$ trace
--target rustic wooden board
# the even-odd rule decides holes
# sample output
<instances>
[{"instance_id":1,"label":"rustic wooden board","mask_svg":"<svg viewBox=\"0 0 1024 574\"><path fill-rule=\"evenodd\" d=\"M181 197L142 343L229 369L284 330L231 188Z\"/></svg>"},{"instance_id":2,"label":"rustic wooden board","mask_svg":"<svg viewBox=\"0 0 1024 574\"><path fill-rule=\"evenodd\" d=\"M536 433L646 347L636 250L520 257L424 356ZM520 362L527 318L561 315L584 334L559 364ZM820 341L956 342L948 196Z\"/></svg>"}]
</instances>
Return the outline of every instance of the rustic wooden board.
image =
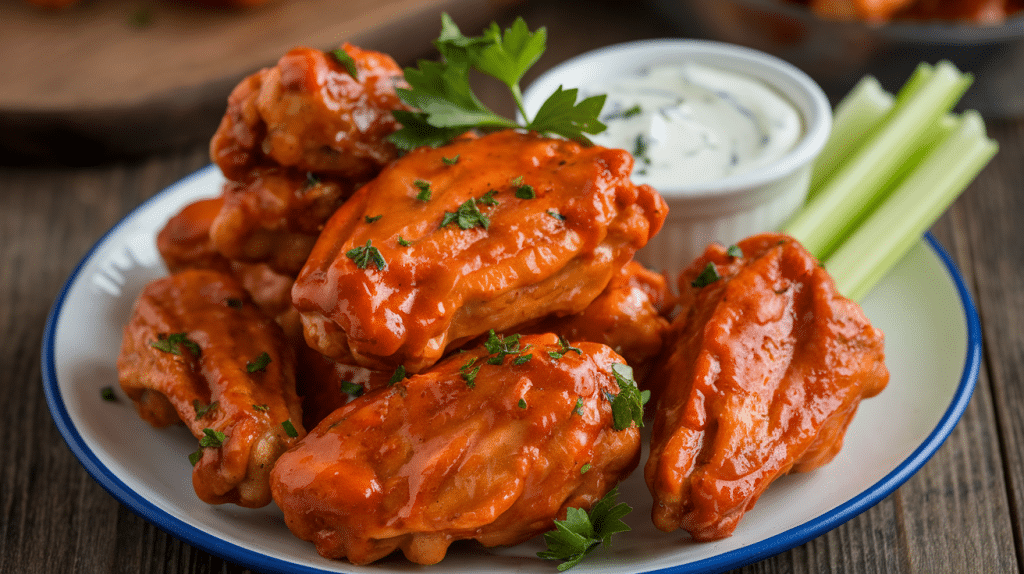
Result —
<instances>
[{"instance_id":1,"label":"rustic wooden board","mask_svg":"<svg viewBox=\"0 0 1024 574\"><path fill-rule=\"evenodd\" d=\"M476 33L510 1L500 0L274 0L254 9L217 9L187 4L177 0L86 0L64 11L44 11L19 0L4 0L0 22L0 138L0 148L27 156L78 154L92 155L133 154L190 144L211 135L231 88L244 76L275 61L294 45L331 48L345 41L390 53L402 64L431 54L430 41L438 34L441 12L448 12L467 32Z\"/></svg>"}]
</instances>

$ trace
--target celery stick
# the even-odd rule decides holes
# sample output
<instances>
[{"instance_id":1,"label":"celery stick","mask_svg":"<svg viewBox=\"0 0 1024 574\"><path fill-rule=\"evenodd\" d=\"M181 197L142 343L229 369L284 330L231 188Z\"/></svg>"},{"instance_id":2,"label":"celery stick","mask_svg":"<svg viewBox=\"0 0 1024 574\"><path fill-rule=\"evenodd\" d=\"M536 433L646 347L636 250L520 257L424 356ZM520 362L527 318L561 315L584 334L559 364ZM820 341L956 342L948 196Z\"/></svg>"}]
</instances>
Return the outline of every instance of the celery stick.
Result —
<instances>
[{"instance_id":1,"label":"celery stick","mask_svg":"<svg viewBox=\"0 0 1024 574\"><path fill-rule=\"evenodd\" d=\"M854 87L836 106L833 116L833 127L827 142L812 168L808 199L812 198L826 181L848 160L851 155L880 124L894 106L895 97L883 89L877 79L872 76L864 76Z\"/></svg>"},{"instance_id":2,"label":"celery stick","mask_svg":"<svg viewBox=\"0 0 1024 574\"><path fill-rule=\"evenodd\" d=\"M987 137L983 120L975 111L968 111L959 118L954 129L917 165L892 193L824 263L835 281L839 292L854 300L861 300L870 290L905 254L976 176L998 150L997 143Z\"/></svg>"},{"instance_id":3,"label":"celery stick","mask_svg":"<svg viewBox=\"0 0 1024 574\"><path fill-rule=\"evenodd\" d=\"M898 95L895 108L884 124L822 188L792 220L785 225L784 231L800 240L809 251L820 259L825 259L862 218L878 203L900 172L908 154L925 147L928 143L921 140L924 134L933 133L928 128L952 108L969 85L973 77L960 71L946 61L938 63L931 72L921 72L920 77L929 76L924 80L910 80L911 86Z\"/></svg>"}]
</instances>

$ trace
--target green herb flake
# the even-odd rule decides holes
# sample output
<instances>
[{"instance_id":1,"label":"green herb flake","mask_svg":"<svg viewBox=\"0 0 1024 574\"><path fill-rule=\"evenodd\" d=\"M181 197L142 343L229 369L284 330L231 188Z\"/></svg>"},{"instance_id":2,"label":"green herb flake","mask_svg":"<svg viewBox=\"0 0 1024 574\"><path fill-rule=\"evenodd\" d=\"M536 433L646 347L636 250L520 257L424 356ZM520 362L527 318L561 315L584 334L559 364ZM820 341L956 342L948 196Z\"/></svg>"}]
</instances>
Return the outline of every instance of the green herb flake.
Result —
<instances>
[{"instance_id":1,"label":"green herb flake","mask_svg":"<svg viewBox=\"0 0 1024 574\"><path fill-rule=\"evenodd\" d=\"M258 404L253 404L252 406L255 411L260 412L265 412L269 411L269 406L265 404L257 405Z\"/></svg>"},{"instance_id":2,"label":"green herb flake","mask_svg":"<svg viewBox=\"0 0 1024 574\"><path fill-rule=\"evenodd\" d=\"M394 372L390 378L388 382L388 386L391 386L397 383L406 378L407 374L406 369L403 365L399 365Z\"/></svg>"},{"instance_id":3,"label":"green herb flake","mask_svg":"<svg viewBox=\"0 0 1024 574\"><path fill-rule=\"evenodd\" d=\"M501 365L504 361L505 357L511 355L516 355L515 364L520 365L531 359L533 354L527 355L521 355L532 346L520 347L520 334L514 334L503 337L498 335L492 328L488 334L488 338L483 344L489 355L487 363L493 365Z\"/></svg>"},{"instance_id":4,"label":"green herb flake","mask_svg":"<svg viewBox=\"0 0 1024 574\"><path fill-rule=\"evenodd\" d=\"M170 334L159 334L157 341L150 342L151 346L161 351L177 355L181 355L181 348L184 347L196 358L200 357L201 351L199 345L194 341L188 338L187 333L181 332Z\"/></svg>"},{"instance_id":5,"label":"green herb flake","mask_svg":"<svg viewBox=\"0 0 1024 574\"><path fill-rule=\"evenodd\" d=\"M558 336L559 347L560 345L559 351L549 351L548 353L550 357L557 360L561 358L570 351L573 351L582 356L582 350L579 348L571 346L563 336Z\"/></svg>"},{"instance_id":6,"label":"green herb flake","mask_svg":"<svg viewBox=\"0 0 1024 574\"><path fill-rule=\"evenodd\" d=\"M193 467L201 460L203 453L202 447L188 455L188 459L190 463Z\"/></svg>"},{"instance_id":7,"label":"green herb flake","mask_svg":"<svg viewBox=\"0 0 1024 574\"><path fill-rule=\"evenodd\" d=\"M406 247L410 246L413 244L411 242L405 239L400 235L399 235L397 239L397 243L401 246Z\"/></svg>"},{"instance_id":8,"label":"green herb flake","mask_svg":"<svg viewBox=\"0 0 1024 574\"><path fill-rule=\"evenodd\" d=\"M298 438L298 433L290 419L282 422L281 424L287 435L292 438Z\"/></svg>"},{"instance_id":9,"label":"green herb flake","mask_svg":"<svg viewBox=\"0 0 1024 574\"><path fill-rule=\"evenodd\" d=\"M626 119L640 115L643 111L639 104L636 104L631 107L624 110L607 114L603 119L604 122L617 119Z\"/></svg>"},{"instance_id":10,"label":"green herb flake","mask_svg":"<svg viewBox=\"0 0 1024 574\"><path fill-rule=\"evenodd\" d=\"M540 558L563 561L556 569L563 572L576 565L601 544L609 547L612 535L631 530L621 519L633 510L627 503L616 503L617 487L611 490L601 499L592 506L589 512L573 507L567 508L566 520L554 520L556 529L543 534L548 550L537 553Z\"/></svg>"},{"instance_id":11,"label":"green herb flake","mask_svg":"<svg viewBox=\"0 0 1024 574\"><path fill-rule=\"evenodd\" d=\"M311 172L306 172L306 180L302 188L302 191L305 191L320 184L320 179L315 174Z\"/></svg>"},{"instance_id":12,"label":"green herb flake","mask_svg":"<svg viewBox=\"0 0 1024 574\"><path fill-rule=\"evenodd\" d=\"M254 359L246 364L246 371L249 373L253 373L261 371L265 371L266 367L271 363L271 358L267 352L263 352Z\"/></svg>"},{"instance_id":13,"label":"green herb flake","mask_svg":"<svg viewBox=\"0 0 1024 574\"><path fill-rule=\"evenodd\" d=\"M460 155L457 155L451 158L447 157L443 157L442 160L445 165L450 165L448 166L455 165L459 160Z\"/></svg>"},{"instance_id":14,"label":"green herb flake","mask_svg":"<svg viewBox=\"0 0 1024 574\"><path fill-rule=\"evenodd\" d=\"M456 212L445 212L440 227L443 228L452 223L456 223L460 229L467 230L479 226L486 230L490 224L490 219L484 214L480 210L477 205L477 201L472 198L461 204Z\"/></svg>"},{"instance_id":15,"label":"green herb flake","mask_svg":"<svg viewBox=\"0 0 1024 574\"><path fill-rule=\"evenodd\" d=\"M204 428L203 430L204 436L198 441L201 448L218 448L222 446L226 437L225 433L209 428Z\"/></svg>"},{"instance_id":16,"label":"green herb flake","mask_svg":"<svg viewBox=\"0 0 1024 574\"><path fill-rule=\"evenodd\" d=\"M634 424L638 427L643 427L644 406L650 398L650 391L640 392L633 377L633 371L631 367L620 363L613 363L612 368L612 373L619 387L620 392L616 395L610 397L613 419L613 428L617 431L624 430Z\"/></svg>"},{"instance_id":17,"label":"green herb flake","mask_svg":"<svg viewBox=\"0 0 1024 574\"><path fill-rule=\"evenodd\" d=\"M546 214L560 221L564 221L567 220L565 216L555 211L551 210L547 210Z\"/></svg>"},{"instance_id":18,"label":"green herb flake","mask_svg":"<svg viewBox=\"0 0 1024 574\"><path fill-rule=\"evenodd\" d=\"M479 372L483 365L479 365L471 370L466 371L462 372L461 376L466 383L467 387L471 388L475 388L475 380Z\"/></svg>"},{"instance_id":19,"label":"green herb flake","mask_svg":"<svg viewBox=\"0 0 1024 574\"><path fill-rule=\"evenodd\" d=\"M526 398L520 398L518 402L518 407L521 409L526 409L528 405L525 399Z\"/></svg>"},{"instance_id":20,"label":"green herb flake","mask_svg":"<svg viewBox=\"0 0 1024 574\"><path fill-rule=\"evenodd\" d=\"M592 467L591 463L588 462L583 465L582 466L580 470L581 475L582 474L586 474Z\"/></svg>"},{"instance_id":21,"label":"green herb flake","mask_svg":"<svg viewBox=\"0 0 1024 574\"><path fill-rule=\"evenodd\" d=\"M742 250L739 246L734 244L729 246L726 251L728 256L734 258L742 258L744 255Z\"/></svg>"},{"instance_id":22,"label":"green herb flake","mask_svg":"<svg viewBox=\"0 0 1024 574\"><path fill-rule=\"evenodd\" d=\"M356 247L347 251L346 256L350 259L361 269L365 269L372 263L381 271L386 270L387 266L386 262L378 249L372 245L372 240L367 240L365 246Z\"/></svg>"},{"instance_id":23,"label":"green herb flake","mask_svg":"<svg viewBox=\"0 0 1024 574\"><path fill-rule=\"evenodd\" d=\"M720 279L721 278L714 263L709 261L706 266L696 278L691 282L691 286L695 288L702 288Z\"/></svg>"},{"instance_id":24,"label":"green herb flake","mask_svg":"<svg viewBox=\"0 0 1024 574\"><path fill-rule=\"evenodd\" d=\"M492 189L487 192L482 196L475 201L478 203L483 204L489 206L495 206L501 203L493 197L499 192Z\"/></svg>"},{"instance_id":25,"label":"green herb flake","mask_svg":"<svg viewBox=\"0 0 1024 574\"><path fill-rule=\"evenodd\" d=\"M104 401L111 402L117 402L118 398L112 386L104 386L100 391L101 397Z\"/></svg>"},{"instance_id":26,"label":"green herb flake","mask_svg":"<svg viewBox=\"0 0 1024 574\"><path fill-rule=\"evenodd\" d=\"M574 406L573 410L573 414L580 415L584 414L582 410L584 405L582 397L578 397Z\"/></svg>"},{"instance_id":27,"label":"green herb flake","mask_svg":"<svg viewBox=\"0 0 1024 574\"><path fill-rule=\"evenodd\" d=\"M357 398L362 395L365 389L364 389L363 385L357 384L350 381L342 381L340 387L342 392Z\"/></svg>"},{"instance_id":28,"label":"green herb flake","mask_svg":"<svg viewBox=\"0 0 1024 574\"><path fill-rule=\"evenodd\" d=\"M419 191L416 197L416 199L423 201L430 201L432 196L431 182L424 180L418 179L414 181L414 185Z\"/></svg>"},{"instance_id":29,"label":"green herb flake","mask_svg":"<svg viewBox=\"0 0 1024 574\"><path fill-rule=\"evenodd\" d=\"M513 365L520 366L528 362L532 359L533 355L531 354L526 354L518 356L513 362Z\"/></svg>"},{"instance_id":30,"label":"green herb flake","mask_svg":"<svg viewBox=\"0 0 1024 574\"><path fill-rule=\"evenodd\" d=\"M347 73L354 79L358 81L358 72L355 60L343 49L339 48L330 52L331 56L344 67Z\"/></svg>"},{"instance_id":31,"label":"green herb flake","mask_svg":"<svg viewBox=\"0 0 1024 574\"><path fill-rule=\"evenodd\" d=\"M383 214L382 214L374 216L370 216L368 215L364 217L364 221L368 224L374 223L375 222L379 220L383 217Z\"/></svg>"},{"instance_id":32,"label":"green herb flake","mask_svg":"<svg viewBox=\"0 0 1024 574\"><path fill-rule=\"evenodd\" d=\"M219 401L214 401L207 405L201 404L198 400L194 400L192 404L193 404L195 415L195 421L198 421L216 410L219 405Z\"/></svg>"}]
</instances>

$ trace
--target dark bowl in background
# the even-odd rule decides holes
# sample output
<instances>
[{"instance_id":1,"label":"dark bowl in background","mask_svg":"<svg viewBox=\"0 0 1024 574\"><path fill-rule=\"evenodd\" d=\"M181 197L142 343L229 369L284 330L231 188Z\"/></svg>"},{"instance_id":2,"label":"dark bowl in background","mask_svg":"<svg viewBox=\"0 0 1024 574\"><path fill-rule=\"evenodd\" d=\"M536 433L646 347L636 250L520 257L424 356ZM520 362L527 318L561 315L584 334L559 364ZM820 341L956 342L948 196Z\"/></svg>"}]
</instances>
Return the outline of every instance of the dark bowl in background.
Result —
<instances>
[{"instance_id":1,"label":"dark bowl in background","mask_svg":"<svg viewBox=\"0 0 1024 574\"><path fill-rule=\"evenodd\" d=\"M895 93L920 62L934 63L942 59L949 60L962 70L974 74L974 82L959 104L961 109L975 109L988 118L1024 117L1024 14L1019 14L998 25L976 25L952 22L917 22L903 21L880 24L826 20L818 17L804 6L779 0L653 0L654 8L671 22L685 36L713 39L748 46L777 56L801 68L819 83L835 104L865 73L875 76L886 89Z\"/></svg>"}]
</instances>

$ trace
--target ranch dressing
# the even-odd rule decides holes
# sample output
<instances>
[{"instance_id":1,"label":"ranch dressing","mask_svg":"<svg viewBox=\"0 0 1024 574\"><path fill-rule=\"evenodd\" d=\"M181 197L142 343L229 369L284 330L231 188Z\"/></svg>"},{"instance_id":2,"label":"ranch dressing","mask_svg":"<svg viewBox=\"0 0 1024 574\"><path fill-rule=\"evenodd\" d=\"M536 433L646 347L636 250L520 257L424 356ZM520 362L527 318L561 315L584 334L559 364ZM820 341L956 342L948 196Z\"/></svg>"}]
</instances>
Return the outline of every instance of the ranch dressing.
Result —
<instances>
[{"instance_id":1,"label":"ranch dressing","mask_svg":"<svg viewBox=\"0 0 1024 574\"><path fill-rule=\"evenodd\" d=\"M793 148L804 131L800 114L793 104L762 82L738 73L689 62L683 64L651 68L645 74L608 86L606 104L601 118L608 130L592 137L594 142L603 146L621 148L631 152L636 160L633 173L634 181L665 189L685 187L743 173L775 161Z\"/></svg>"}]
</instances>

